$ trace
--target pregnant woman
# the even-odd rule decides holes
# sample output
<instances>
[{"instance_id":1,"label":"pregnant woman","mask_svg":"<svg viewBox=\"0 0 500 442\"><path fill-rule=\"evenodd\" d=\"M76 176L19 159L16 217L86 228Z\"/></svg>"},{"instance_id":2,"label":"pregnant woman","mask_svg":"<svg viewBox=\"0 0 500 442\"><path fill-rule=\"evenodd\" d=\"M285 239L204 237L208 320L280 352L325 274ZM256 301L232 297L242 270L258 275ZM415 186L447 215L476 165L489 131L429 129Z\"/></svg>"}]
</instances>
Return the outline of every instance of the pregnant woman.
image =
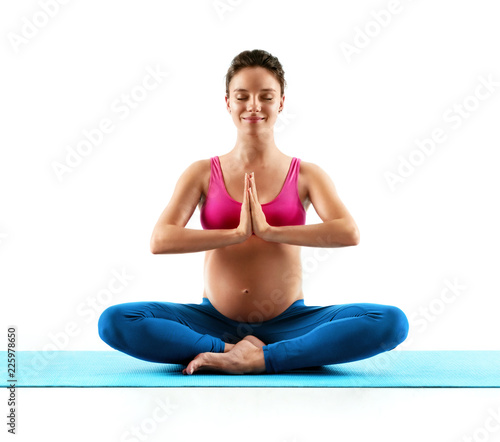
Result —
<instances>
[{"instance_id":1,"label":"pregnant woman","mask_svg":"<svg viewBox=\"0 0 500 442\"><path fill-rule=\"evenodd\" d=\"M151 251L155 254L205 252L204 271L204 291L201 304L165 302L131 302L110 306L100 316L98 326L99 336L110 346L133 357L148 361L186 365L182 373L189 375L206 370L233 374L260 373L277 373L289 370L361 360L394 348L407 338L408 319L399 307L370 303L358 303L322 306L305 305L302 287L300 246L317 247L341 247L358 245L360 236L355 221L341 201L328 174L319 166L282 153L274 141L274 127L279 113L283 110L285 81L283 68L277 58L262 50L242 51L233 59L226 76L226 107L238 131L234 148L226 154L192 162L180 176L170 201L157 222L151 238ZM198 205L203 230L184 228ZM305 225L306 211L311 202L323 223Z\"/></svg>"}]
</instances>

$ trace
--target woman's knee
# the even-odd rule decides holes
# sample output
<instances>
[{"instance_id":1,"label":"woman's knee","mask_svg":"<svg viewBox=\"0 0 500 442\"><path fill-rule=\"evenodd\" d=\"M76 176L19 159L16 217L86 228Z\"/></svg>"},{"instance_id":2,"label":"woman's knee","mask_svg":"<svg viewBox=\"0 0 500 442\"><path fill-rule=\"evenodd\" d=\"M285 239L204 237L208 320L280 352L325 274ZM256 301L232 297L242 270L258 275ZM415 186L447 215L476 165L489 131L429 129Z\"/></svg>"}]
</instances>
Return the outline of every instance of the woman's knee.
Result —
<instances>
[{"instance_id":1,"label":"woman's knee","mask_svg":"<svg viewBox=\"0 0 500 442\"><path fill-rule=\"evenodd\" d=\"M113 305L105 309L101 314L98 321L98 332L101 339L105 342L112 346L116 346L116 341L120 334L118 331L122 322L125 320L124 313L124 304L116 304L118 305Z\"/></svg>"},{"instance_id":2,"label":"woman's knee","mask_svg":"<svg viewBox=\"0 0 500 442\"><path fill-rule=\"evenodd\" d=\"M386 305L385 308L384 315L386 327L386 333L384 341L384 345L388 346L387 350L394 348L405 340L409 331L409 323L406 315L401 309L395 306Z\"/></svg>"}]
</instances>

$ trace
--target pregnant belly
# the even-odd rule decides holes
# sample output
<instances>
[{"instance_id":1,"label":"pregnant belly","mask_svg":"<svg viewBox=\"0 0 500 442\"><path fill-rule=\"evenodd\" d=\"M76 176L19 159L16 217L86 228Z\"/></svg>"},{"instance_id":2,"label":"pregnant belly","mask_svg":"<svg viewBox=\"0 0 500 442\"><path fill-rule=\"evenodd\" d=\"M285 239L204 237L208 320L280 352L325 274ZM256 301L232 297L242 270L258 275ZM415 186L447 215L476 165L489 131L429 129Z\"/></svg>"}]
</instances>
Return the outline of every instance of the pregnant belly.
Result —
<instances>
[{"instance_id":1,"label":"pregnant belly","mask_svg":"<svg viewBox=\"0 0 500 442\"><path fill-rule=\"evenodd\" d=\"M298 299L303 299L300 256L300 247L273 243L266 243L259 239L253 243L248 241L237 246L233 246L211 250L206 253L204 273L205 285L204 295L221 314L236 321L254 323L271 319L279 315Z\"/></svg>"}]
</instances>

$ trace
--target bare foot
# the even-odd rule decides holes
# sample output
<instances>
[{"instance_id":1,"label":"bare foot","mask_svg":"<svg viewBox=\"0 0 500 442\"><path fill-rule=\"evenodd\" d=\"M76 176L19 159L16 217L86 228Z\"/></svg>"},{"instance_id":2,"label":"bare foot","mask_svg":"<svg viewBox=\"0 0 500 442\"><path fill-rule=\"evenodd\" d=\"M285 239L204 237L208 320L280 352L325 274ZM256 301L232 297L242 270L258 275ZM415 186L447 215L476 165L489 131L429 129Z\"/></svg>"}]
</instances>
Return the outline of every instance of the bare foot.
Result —
<instances>
[{"instance_id":1,"label":"bare foot","mask_svg":"<svg viewBox=\"0 0 500 442\"><path fill-rule=\"evenodd\" d=\"M192 374L199 371L208 370L220 371L231 374L262 373L266 371L263 349L254 344L248 339L244 339L233 345L235 346L229 351L222 353L206 352L198 354L181 373L186 374Z\"/></svg>"},{"instance_id":2,"label":"bare foot","mask_svg":"<svg viewBox=\"0 0 500 442\"><path fill-rule=\"evenodd\" d=\"M261 348L266 345L265 343L256 337L252 335L248 335L244 337L243 340L247 340L256 346L256 347Z\"/></svg>"},{"instance_id":3,"label":"bare foot","mask_svg":"<svg viewBox=\"0 0 500 442\"><path fill-rule=\"evenodd\" d=\"M252 335L248 335L243 338L243 340L247 340L253 344L257 347L261 348L266 345L265 343L256 337ZM236 345L234 344L225 343L224 353L228 352Z\"/></svg>"}]
</instances>

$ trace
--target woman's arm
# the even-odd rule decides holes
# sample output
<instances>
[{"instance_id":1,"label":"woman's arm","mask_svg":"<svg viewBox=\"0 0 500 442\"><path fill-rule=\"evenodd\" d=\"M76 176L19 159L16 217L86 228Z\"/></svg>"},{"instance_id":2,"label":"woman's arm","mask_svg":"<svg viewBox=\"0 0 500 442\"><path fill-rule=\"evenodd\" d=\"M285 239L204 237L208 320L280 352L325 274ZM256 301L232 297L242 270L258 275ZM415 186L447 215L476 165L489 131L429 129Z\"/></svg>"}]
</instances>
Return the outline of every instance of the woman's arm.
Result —
<instances>
[{"instance_id":1,"label":"woman's arm","mask_svg":"<svg viewBox=\"0 0 500 442\"><path fill-rule=\"evenodd\" d=\"M150 242L150 249L153 254L165 254L197 252L242 243L246 238L238 233L238 229L215 229L211 230L189 229L185 227L200 200L202 191L202 181L206 167L206 160L200 160L193 163L183 172L176 185L171 199L167 206L162 213L154 228Z\"/></svg>"},{"instance_id":2,"label":"woman's arm","mask_svg":"<svg viewBox=\"0 0 500 442\"><path fill-rule=\"evenodd\" d=\"M313 205L315 210L323 222L318 224L289 226L270 226L264 239L268 241L304 246L317 247L336 247L351 246L359 244L360 236L358 228L353 218L338 196L333 182L326 172L318 166L313 163L301 161L301 167L308 192L308 197Z\"/></svg>"},{"instance_id":3,"label":"woman's arm","mask_svg":"<svg viewBox=\"0 0 500 442\"><path fill-rule=\"evenodd\" d=\"M340 247L351 246L359 244L359 233L356 227L353 226L351 221L346 219L336 219L317 224L289 226L270 226L269 230L264 239L267 241L284 243L294 245L314 247Z\"/></svg>"},{"instance_id":4,"label":"woman's arm","mask_svg":"<svg viewBox=\"0 0 500 442\"><path fill-rule=\"evenodd\" d=\"M245 238L239 235L235 229L213 229L209 230L191 229L175 225L166 225L156 237L152 238L151 245L151 252L154 254L173 254L197 252L228 246L241 243Z\"/></svg>"}]
</instances>

